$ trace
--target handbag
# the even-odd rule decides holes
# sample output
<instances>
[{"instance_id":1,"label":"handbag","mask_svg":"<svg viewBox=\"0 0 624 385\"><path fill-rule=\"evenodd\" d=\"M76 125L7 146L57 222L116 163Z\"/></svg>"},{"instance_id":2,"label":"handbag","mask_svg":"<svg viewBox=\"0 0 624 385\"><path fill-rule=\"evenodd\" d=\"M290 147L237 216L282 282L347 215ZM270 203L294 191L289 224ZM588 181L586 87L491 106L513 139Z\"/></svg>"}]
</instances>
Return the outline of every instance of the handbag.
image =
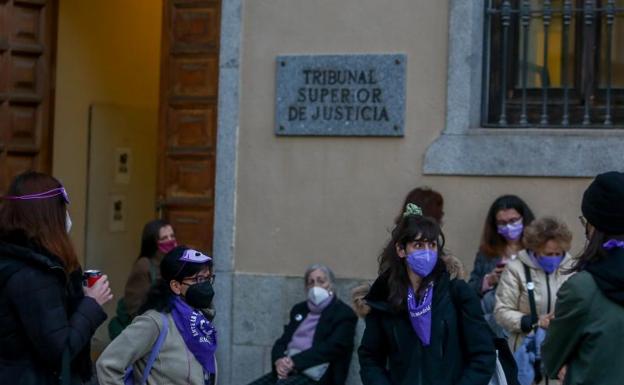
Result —
<instances>
[{"instance_id":1,"label":"handbag","mask_svg":"<svg viewBox=\"0 0 624 385\"><path fill-rule=\"evenodd\" d=\"M138 385L145 385L150 372L153 365L158 355L163 344L166 336L168 332L169 324L167 316L163 313L161 313L162 321L163 325L157 340L151 350L142 375L141 381ZM124 377L124 385L135 385L134 378L134 365L130 364L126 369Z\"/></svg>"}]
</instances>

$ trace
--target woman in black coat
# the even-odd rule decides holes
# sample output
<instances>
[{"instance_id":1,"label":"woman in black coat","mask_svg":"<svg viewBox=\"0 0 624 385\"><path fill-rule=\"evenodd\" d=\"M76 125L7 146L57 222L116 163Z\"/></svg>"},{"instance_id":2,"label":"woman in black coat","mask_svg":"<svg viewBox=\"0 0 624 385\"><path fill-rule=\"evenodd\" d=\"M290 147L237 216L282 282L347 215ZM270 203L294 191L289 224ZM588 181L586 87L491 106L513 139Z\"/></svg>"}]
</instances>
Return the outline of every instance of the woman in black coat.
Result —
<instances>
[{"instance_id":1,"label":"woman in black coat","mask_svg":"<svg viewBox=\"0 0 624 385\"><path fill-rule=\"evenodd\" d=\"M249 385L311 385L315 384L326 385L343 385L347 377L353 349L355 329L357 318L353 310L334 295L333 290L334 276L330 269L323 265L315 264L307 269L304 278L309 300L296 304L291 310L289 320L282 335L275 343L272 350L273 371L254 381Z\"/></svg>"},{"instance_id":2,"label":"woman in black coat","mask_svg":"<svg viewBox=\"0 0 624 385\"><path fill-rule=\"evenodd\" d=\"M494 373L496 355L491 333L484 320L477 294L463 281L450 279L444 261L437 256L443 252L444 238L436 221L424 216L417 206L410 204L401 220L392 232L392 238L380 258L380 266L387 266L373 285L365 300L371 309L366 318L366 327L359 350L360 372L363 385L487 385Z\"/></svg>"},{"instance_id":3,"label":"woman in black coat","mask_svg":"<svg viewBox=\"0 0 624 385\"><path fill-rule=\"evenodd\" d=\"M67 210L68 198L64 188L56 179L41 173L29 172L15 178L0 208L0 383L14 385L80 384L89 381L92 375L92 367L90 357L90 340L98 326L107 318L101 306L112 298L105 275L90 288L82 288L82 272L68 234L71 223Z\"/></svg>"}]
</instances>

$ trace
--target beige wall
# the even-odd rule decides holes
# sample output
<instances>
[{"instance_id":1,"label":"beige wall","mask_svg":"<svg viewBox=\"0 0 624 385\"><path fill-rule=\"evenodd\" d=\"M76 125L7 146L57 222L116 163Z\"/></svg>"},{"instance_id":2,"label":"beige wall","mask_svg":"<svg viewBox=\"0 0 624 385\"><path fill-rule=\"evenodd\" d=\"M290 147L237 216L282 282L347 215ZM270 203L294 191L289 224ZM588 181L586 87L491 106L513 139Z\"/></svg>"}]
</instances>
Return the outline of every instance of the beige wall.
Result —
<instances>
[{"instance_id":1,"label":"beige wall","mask_svg":"<svg viewBox=\"0 0 624 385\"><path fill-rule=\"evenodd\" d=\"M236 270L244 272L300 275L308 262L320 261L330 264L341 277L373 277L376 272L376 258L388 236L389 229L406 193L413 187L426 184L441 192L446 200L445 230L449 249L470 265L478 245L483 220L489 205L499 194L514 193L524 197L538 215L557 215L569 223L575 234L575 248L582 244L582 231L577 219L581 194L588 181L582 179L448 177L422 176L422 162L426 148L440 133L445 123L448 5L446 1L414 0L381 1L377 0L264 0L244 2L241 119L239 151L235 262ZM274 136L275 55L291 53L363 53L405 52L408 56L405 138L278 138ZM526 148L526 156L531 156L531 148Z\"/></svg>"},{"instance_id":2,"label":"beige wall","mask_svg":"<svg viewBox=\"0 0 624 385\"><path fill-rule=\"evenodd\" d=\"M74 225L72 235L80 254L84 252L87 166L87 150L88 114L89 104L104 103L151 109L157 111L159 78L161 14L161 0L60 0L58 23L58 50L57 65L53 171L65 184L68 189L72 203L70 209Z\"/></svg>"}]
</instances>

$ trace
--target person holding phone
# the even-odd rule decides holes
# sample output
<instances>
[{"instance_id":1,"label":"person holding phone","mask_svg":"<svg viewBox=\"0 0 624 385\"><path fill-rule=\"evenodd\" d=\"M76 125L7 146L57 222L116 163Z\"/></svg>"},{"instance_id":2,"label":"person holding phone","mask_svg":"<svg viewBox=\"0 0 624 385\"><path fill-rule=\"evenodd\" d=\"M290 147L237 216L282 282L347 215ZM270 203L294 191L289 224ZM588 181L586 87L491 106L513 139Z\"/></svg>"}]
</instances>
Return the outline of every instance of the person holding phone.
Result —
<instances>
[{"instance_id":1,"label":"person holding phone","mask_svg":"<svg viewBox=\"0 0 624 385\"><path fill-rule=\"evenodd\" d=\"M470 275L469 283L481 298L481 303L486 320L497 336L506 338L505 331L495 322L493 314L495 302L495 290L508 261L516 259L518 254L524 247L522 241L523 229L535 219L533 213L527 204L520 197L513 195L505 195L496 199L489 208L486 218L482 234L480 247L475 258L474 267Z\"/></svg>"}]
</instances>

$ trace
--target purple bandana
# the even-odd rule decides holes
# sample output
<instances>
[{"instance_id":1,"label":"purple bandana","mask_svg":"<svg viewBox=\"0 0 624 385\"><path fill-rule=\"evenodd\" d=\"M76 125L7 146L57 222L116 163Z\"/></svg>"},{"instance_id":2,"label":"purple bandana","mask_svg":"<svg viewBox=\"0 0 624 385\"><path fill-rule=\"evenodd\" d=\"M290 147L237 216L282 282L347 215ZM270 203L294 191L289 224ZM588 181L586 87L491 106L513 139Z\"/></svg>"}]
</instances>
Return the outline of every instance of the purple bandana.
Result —
<instances>
[{"instance_id":1,"label":"purple bandana","mask_svg":"<svg viewBox=\"0 0 624 385\"><path fill-rule=\"evenodd\" d=\"M173 302L173 305L171 313L177 328L181 335L187 347L192 353L204 369L204 371L212 374L216 374L214 356L217 346L216 329L208 319L204 316L202 312L194 309L184 302L180 297L176 297Z\"/></svg>"},{"instance_id":2,"label":"purple bandana","mask_svg":"<svg viewBox=\"0 0 624 385\"><path fill-rule=\"evenodd\" d=\"M430 283L425 291L423 297L417 305L416 300L416 296L411 286L408 287L407 305L411 323L414 330L424 346L428 346L430 344L431 332L431 312L433 292L433 283Z\"/></svg>"},{"instance_id":3,"label":"purple bandana","mask_svg":"<svg viewBox=\"0 0 624 385\"><path fill-rule=\"evenodd\" d=\"M602 245L604 249L609 250L616 248L624 248L624 241L617 240L613 239L610 239Z\"/></svg>"}]
</instances>

